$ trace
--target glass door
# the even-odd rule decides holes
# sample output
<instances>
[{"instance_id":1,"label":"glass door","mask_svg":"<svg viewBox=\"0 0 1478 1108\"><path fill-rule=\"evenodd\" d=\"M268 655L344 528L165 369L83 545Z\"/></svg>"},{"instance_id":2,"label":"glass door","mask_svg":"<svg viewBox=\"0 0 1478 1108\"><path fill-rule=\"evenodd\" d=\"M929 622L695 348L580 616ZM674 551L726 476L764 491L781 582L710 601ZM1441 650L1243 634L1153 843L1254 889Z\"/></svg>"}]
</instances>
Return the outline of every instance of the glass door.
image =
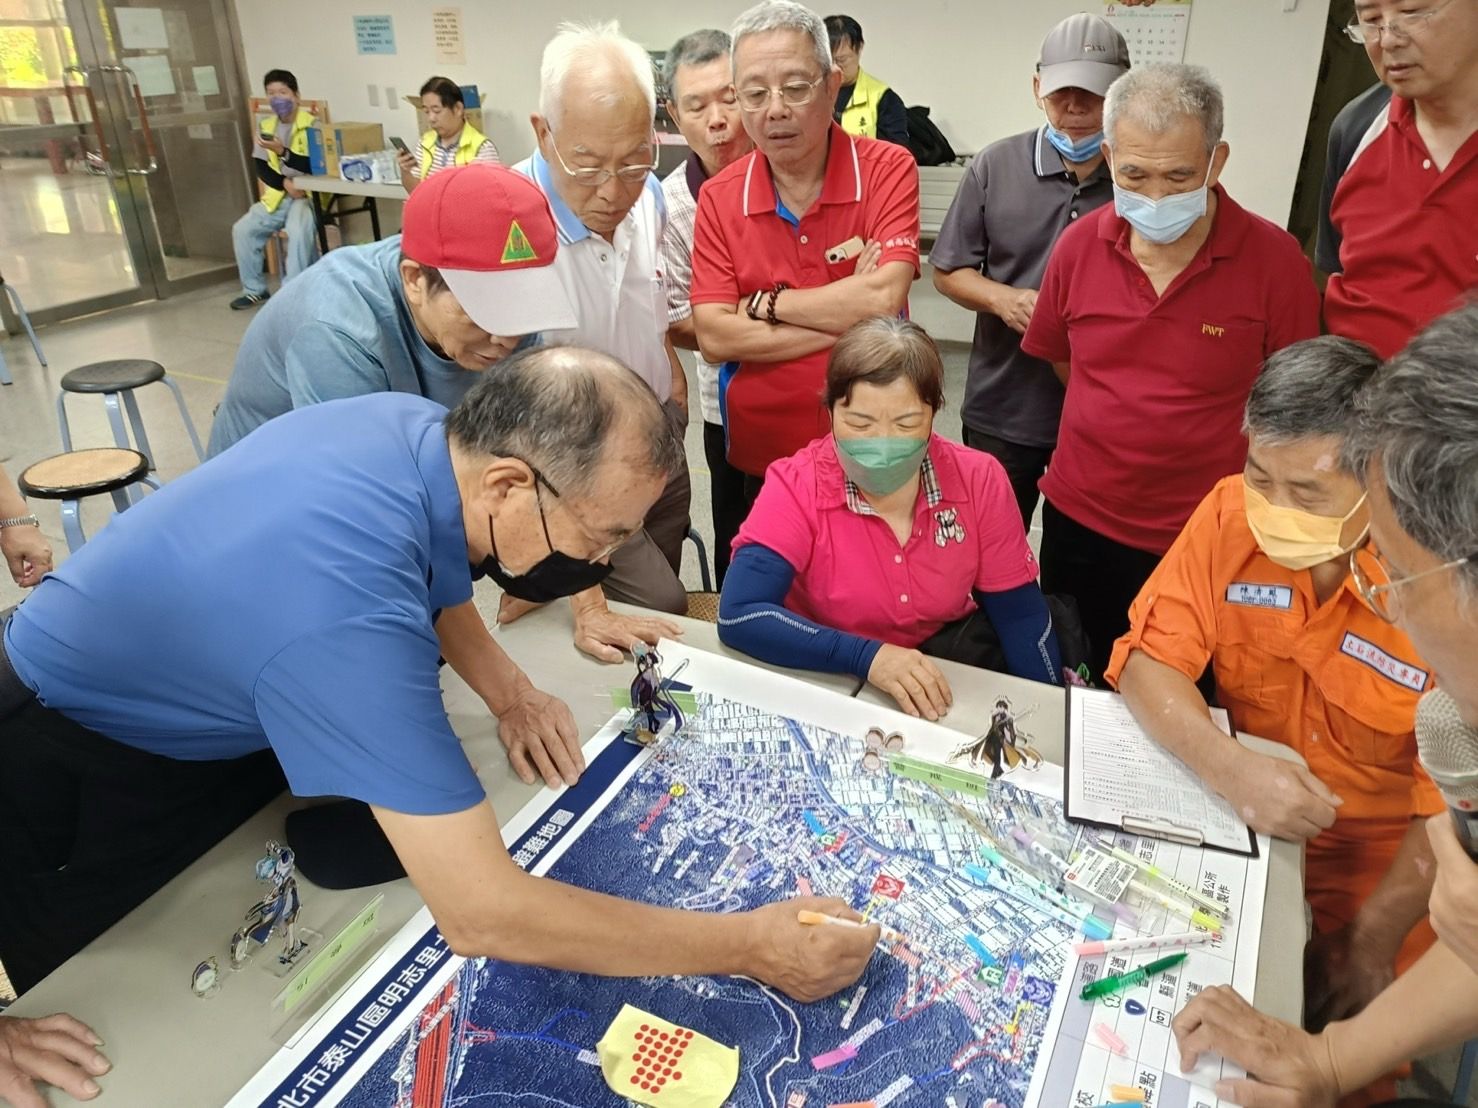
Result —
<instances>
[{"instance_id":1,"label":"glass door","mask_svg":"<svg viewBox=\"0 0 1478 1108\"><path fill-rule=\"evenodd\" d=\"M15 120L0 123L0 274L16 285L36 322L68 317L135 300L166 296L224 278L234 271L230 226L250 203L241 81L228 0L172 0L169 7L132 0L0 0L0 120L8 107ZM13 40L30 51L30 68L12 63ZM17 26L35 31L38 46Z\"/></svg>"},{"instance_id":2,"label":"glass door","mask_svg":"<svg viewBox=\"0 0 1478 1108\"><path fill-rule=\"evenodd\" d=\"M113 306L144 297L139 267L129 243L110 177L111 145L103 131L103 117L90 91L76 85L77 43L62 0L0 0L0 276L16 287L33 320L38 322ZM0 296L0 310L9 310L5 298Z\"/></svg>"}]
</instances>

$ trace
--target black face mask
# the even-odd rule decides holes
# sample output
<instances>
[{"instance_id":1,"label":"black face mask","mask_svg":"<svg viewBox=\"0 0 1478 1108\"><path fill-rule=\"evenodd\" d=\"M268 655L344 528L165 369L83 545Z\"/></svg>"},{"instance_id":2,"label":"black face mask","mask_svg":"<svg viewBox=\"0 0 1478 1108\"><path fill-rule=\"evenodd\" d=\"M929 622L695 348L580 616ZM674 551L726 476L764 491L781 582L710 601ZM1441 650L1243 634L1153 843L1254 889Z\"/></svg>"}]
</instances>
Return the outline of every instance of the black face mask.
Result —
<instances>
[{"instance_id":1,"label":"black face mask","mask_svg":"<svg viewBox=\"0 0 1478 1108\"><path fill-rule=\"evenodd\" d=\"M535 492L541 524L550 553L524 573L516 575L509 573L498 560L492 517L489 518L489 534L492 554L481 562L482 571L506 593L518 599L540 604L577 594L601 583L613 571L610 563L592 562L572 557L554 548L547 529L547 522L537 490L537 483L542 482L558 497L558 492L534 469L536 484Z\"/></svg>"}]
</instances>

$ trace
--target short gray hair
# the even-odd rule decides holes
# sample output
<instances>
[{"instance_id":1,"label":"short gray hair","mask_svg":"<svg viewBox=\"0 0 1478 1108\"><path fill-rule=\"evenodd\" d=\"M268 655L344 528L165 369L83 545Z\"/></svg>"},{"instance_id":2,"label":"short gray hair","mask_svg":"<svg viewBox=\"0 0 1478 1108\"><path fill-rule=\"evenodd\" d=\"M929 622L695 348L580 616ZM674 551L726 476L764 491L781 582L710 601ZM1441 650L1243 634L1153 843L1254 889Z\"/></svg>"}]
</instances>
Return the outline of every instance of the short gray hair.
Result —
<instances>
[{"instance_id":1,"label":"short gray hair","mask_svg":"<svg viewBox=\"0 0 1478 1108\"><path fill-rule=\"evenodd\" d=\"M656 98L654 67L650 55L631 39L621 34L618 21L585 24L564 22L559 25L555 35L545 46L541 60L539 111L553 129L562 110L564 85L573 71L596 60L615 60L625 65L647 102L649 113L655 120Z\"/></svg>"},{"instance_id":2,"label":"short gray hair","mask_svg":"<svg viewBox=\"0 0 1478 1108\"><path fill-rule=\"evenodd\" d=\"M689 33L676 41L666 54L663 66L663 79L668 97L674 101L678 99L675 83L676 73L682 65L701 65L729 55L731 50L731 40L729 35L721 30L708 28Z\"/></svg>"},{"instance_id":3,"label":"short gray hair","mask_svg":"<svg viewBox=\"0 0 1478 1108\"><path fill-rule=\"evenodd\" d=\"M745 36L779 30L802 31L812 39L814 57L824 75L830 72L833 66L829 37L824 21L816 12L792 0L763 0L741 14L733 25L731 36L736 64L739 43Z\"/></svg>"},{"instance_id":4,"label":"short gray hair","mask_svg":"<svg viewBox=\"0 0 1478 1108\"><path fill-rule=\"evenodd\" d=\"M1334 436L1344 439L1356 414L1358 397L1381 365L1379 357L1366 345L1344 337L1324 336L1292 344L1272 355L1266 362L1249 395L1244 414L1243 432L1273 446L1307 438Z\"/></svg>"},{"instance_id":5,"label":"short gray hair","mask_svg":"<svg viewBox=\"0 0 1478 1108\"><path fill-rule=\"evenodd\" d=\"M558 345L526 348L490 366L445 419L447 437L474 455L518 458L539 471L561 496L588 493L615 435L625 430L643 453L622 460L654 473L671 474L681 465L683 449L654 393L638 375L610 356L584 348Z\"/></svg>"},{"instance_id":6,"label":"short gray hair","mask_svg":"<svg viewBox=\"0 0 1478 1108\"><path fill-rule=\"evenodd\" d=\"M1113 146L1119 122L1128 118L1153 134L1163 134L1187 116L1199 122L1204 132L1207 153L1211 153L1222 138L1224 123L1224 102L1221 87L1204 67L1169 63L1150 63L1134 67L1113 82L1106 95L1103 120L1106 139Z\"/></svg>"},{"instance_id":7,"label":"short gray hair","mask_svg":"<svg viewBox=\"0 0 1478 1108\"><path fill-rule=\"evenodd\" d=\"M1398 523L1411 538L1445 562L1478 555L1478 301L1472 301L1427 326L1378 373L1360 400L1358 420L1345 444L1346 465L1364 479L1372 463L1379 463L1387 494ZM1470 596L1478 596L1478 562L1476 558L1460 570Z\"/></svg>"}]
</instances>

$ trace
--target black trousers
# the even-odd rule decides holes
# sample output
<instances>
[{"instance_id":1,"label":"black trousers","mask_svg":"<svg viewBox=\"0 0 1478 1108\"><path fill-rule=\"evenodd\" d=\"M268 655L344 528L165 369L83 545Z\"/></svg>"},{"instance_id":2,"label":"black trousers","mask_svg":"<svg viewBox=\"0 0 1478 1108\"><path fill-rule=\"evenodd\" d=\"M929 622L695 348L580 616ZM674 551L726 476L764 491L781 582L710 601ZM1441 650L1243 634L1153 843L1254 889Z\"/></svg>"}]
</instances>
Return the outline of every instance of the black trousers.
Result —
<instances>
[{"instance_id":1,"label":"black trousers","mask_svg":"<svg viewBox=\"0 0 1478 1108\"><path fill-rule=\"evenodd\" d=\"M745 495L744 474L727 461L723 425L705 421L703 425L703 445L708 468L714 528L714 568L717 585L721 588L729 563L732 542L752 505L752 500Z\"/></svg>"},{"instance_id":2,"label":"black trousers","mask_svg":"<svg viewBox=\"0 0 1478 1108\"><path fill-rule=\"evenodd\" d=\"M1045 472L1055 448L1020 445L962 425L963 439L965 445L989 454L1001 462L1012 487L1025 526L1029 531L1039 498L1038 481Z\"/></svg>"},{"instance_id":3,"label":"black trousers","mask_svg":"<svg viewBox=\"0 0 1478 1108\"><path fill-rule=\"evenodd\" d=\"M160 888L284 789L285 779L271 750L228 761L188 762L150 754L100 735L31 700L0 721L0 934L0 959L17 991L22 994ZM242 869L243 912L252 894L249 870Z\"/></svg>"},{"instance_id":4,"label":"black trousers","mask_svg":"<svg viewBox=\"0 0 1478 1108\"><path fill-rule=\"evenodd\" d=\"M1128 608L1160 560L1160 555L1121 544L1088 528L1059 512L1049 500L1043 504L1043 526L1040 552L1041 586L1044 593L1068 595L1075 599L1089 643L1090 670L1095 683L1101 683L1115 640L1129 630Z\"/></svg>"}]
</instances>

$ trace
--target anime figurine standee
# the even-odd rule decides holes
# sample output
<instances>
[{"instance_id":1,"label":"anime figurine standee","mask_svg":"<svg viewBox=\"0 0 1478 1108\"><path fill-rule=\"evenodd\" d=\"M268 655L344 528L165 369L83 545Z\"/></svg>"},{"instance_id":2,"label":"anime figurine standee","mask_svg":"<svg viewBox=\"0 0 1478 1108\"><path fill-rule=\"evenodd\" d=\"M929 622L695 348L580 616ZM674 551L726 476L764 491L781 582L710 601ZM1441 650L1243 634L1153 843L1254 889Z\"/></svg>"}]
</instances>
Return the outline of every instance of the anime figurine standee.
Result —
<instances>
[{"instance_id":1,"label":"anime figurine standee","mask_svg":"<svg viewBox=\"0 0 1478 1108\"><path fill-rule=\"evenodd\" d=\"M295 875L295 854L290 848L273 840L267 843L267 852L256 864L255 871L257 879L271 884L271 891L249 910L242 925L232 937L230 945L230 966L237 970L245 963L253 946L264 947L277 932L283 935L283 949L277 961L283 965L290 964L307 946L297 936L296 924L301 905Z\"/></svg>"}]
</instances>

